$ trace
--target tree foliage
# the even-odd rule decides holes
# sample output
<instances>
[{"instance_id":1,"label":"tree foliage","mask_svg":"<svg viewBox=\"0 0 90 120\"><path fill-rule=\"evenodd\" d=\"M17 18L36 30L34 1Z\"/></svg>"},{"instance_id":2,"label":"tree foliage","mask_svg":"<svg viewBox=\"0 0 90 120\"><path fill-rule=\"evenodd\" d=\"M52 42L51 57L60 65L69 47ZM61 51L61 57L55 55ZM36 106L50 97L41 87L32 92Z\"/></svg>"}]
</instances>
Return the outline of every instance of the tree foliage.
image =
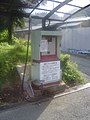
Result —
<instances>
[{"instance_id":1,"label":"tree foliage","mask_svg":"<svg viewBox=\"0 0 90 120\"><path fill-rule=\"evenodd\" d=\"M39 0L0 0L0 31L7 30L8 30L8 39L11 44L12 40L11 42L12 38L11 40L12 37L13 27L17 26L22 27L23 27L24 23L24 19L22 18L27 17L28 17L28 14L26 14L25 10L28 6L32 6L32 4L36 4Z\"/></svg>"}]
</instances>

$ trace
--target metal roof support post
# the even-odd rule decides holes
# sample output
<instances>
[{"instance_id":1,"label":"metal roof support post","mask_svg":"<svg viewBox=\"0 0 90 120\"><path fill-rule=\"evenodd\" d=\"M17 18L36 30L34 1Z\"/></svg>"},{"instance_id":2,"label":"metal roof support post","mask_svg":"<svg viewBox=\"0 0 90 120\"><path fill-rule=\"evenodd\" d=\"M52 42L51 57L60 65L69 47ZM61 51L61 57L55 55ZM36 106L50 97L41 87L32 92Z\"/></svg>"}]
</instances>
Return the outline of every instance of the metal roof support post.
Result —
<instances>
[{"instance_id":1,"label":"metal roof support post","mask_svg":"<svg viewBox=\"0 0 90 120\"><path fill-rule=\"evenodd\" d=\"M44 30L45 29L45 25L46 19L42 19L42 29Z\"/></svg>"}]
</instances>

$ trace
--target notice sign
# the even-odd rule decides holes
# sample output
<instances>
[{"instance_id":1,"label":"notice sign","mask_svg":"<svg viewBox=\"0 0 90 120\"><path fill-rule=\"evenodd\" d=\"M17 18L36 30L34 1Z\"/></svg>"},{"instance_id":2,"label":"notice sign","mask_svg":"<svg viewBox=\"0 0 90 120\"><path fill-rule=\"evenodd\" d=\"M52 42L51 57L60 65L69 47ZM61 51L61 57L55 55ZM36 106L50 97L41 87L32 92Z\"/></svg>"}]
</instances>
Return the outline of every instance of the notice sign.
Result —
<instances>
[{"instance_id":1,"label":"notice sign","mask_svg":"<svg viewBox=\"0 0 90 120\"><path fill-rule=\"evenodd\" d=\"M45 83L50 82L51 82L55 81L60 80L60 61L52 61L50 62L44 62L40 63L40 80L44 81Z\"/></svg>"},{"instance_id":2,"label":"notice sign","mask_svg":"<svg viewBox=\"0 0 90 120\"><path fill-rule=\"evenodd\" d=\"M40 43L40 52L47 52L48 50L48 41L46 40L41 40Z\"/></svg>"}]
</instances>

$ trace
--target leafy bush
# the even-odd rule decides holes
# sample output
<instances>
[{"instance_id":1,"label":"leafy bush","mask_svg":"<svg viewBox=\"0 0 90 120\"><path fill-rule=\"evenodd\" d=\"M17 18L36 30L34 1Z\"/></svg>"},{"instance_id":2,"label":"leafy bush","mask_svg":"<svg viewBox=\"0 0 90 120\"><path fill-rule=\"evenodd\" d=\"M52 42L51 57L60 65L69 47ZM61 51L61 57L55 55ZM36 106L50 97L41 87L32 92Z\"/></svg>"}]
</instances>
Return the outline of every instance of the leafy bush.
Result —
<instances>
[{"instance_id":1,"label":"leafy bush","mask_svg":"<svg viewBox=\"0 0 90 120\"><path fill-rule=\"evenodd\" d=\"M11 85L15 83L14 79L16 74L15 75L16 65L19 64L25 63L26 57L26 49L27 49L26 45L27 41L16 40L18 41L16 42L12 45L10 45L7 43L0 43L0 88L5 84ZM30 48L29 51L29 61L30 63L31 50Z\"/></svg>"},{"instance_id":2,"label":"leafy bush","mask_svg":"<svg viewBox=\"0 0 90 120\"><path fill-rule=\"evenodd\" d=\"M0 41L4 42L2 41L8 41L8 32L9 31L5 30L1 32L0 33Z\"/></svg>"},{"instance_id":3,"label":"leafy bush","mask_svg":"<svg viewBox=\"0 0 90 120\"><path fill-rule=\"evenodd\" d=\"M84 80L81 73L78 69L77 67L78 67L76 63L74 63L70 62L70 55L66 54L62 54L61 57L61 61L62 75L62 79L66 84L71 85L75 85L81 83L85 82L84 81Z\"/></svg>"}]
</instances>

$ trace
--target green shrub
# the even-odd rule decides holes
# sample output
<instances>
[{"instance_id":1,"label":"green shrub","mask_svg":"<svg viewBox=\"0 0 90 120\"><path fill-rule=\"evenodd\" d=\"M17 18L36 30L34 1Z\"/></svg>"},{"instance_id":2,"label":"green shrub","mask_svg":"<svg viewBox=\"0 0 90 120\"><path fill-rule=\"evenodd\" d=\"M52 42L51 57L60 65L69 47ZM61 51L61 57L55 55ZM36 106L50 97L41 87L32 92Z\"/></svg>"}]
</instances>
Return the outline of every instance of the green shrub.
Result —
<instances>
[{"instance_id":1,"label":"green shrub","mask_svg":"<svg viewBox=\"0 0 90 120\"><path fill-rule=\"evenodd\" d=\"M78 70L77 66L78 67L76 63L74 63L70 62L70 55L66 54L62 54L61 57L61 61L62 75L62 79L66 84L70 85L74 85L79 84L84 82L84 80L82 76L82 73Z\"/></svg>"},{"instance_id":2,"label":"green shrub","mask_svg":"<svg viewBox=\"0 0 90 120\"><path fill-rule=\"evenodd\" d=\"M14 78L15 78L15 74L16 66L17 64L21 64L23 63L24 65L26 58L26 52L27 46L25 45L27 42L28 41L23 41L17 40L17 42L15 44L11 45L10 45L7 43L0 43L0 89L4 84L8 84L11 85L15 83ZM30 62L31 53L31 49L29 49L29 58L28 62Z\"/></svg>"}]
</instances>

